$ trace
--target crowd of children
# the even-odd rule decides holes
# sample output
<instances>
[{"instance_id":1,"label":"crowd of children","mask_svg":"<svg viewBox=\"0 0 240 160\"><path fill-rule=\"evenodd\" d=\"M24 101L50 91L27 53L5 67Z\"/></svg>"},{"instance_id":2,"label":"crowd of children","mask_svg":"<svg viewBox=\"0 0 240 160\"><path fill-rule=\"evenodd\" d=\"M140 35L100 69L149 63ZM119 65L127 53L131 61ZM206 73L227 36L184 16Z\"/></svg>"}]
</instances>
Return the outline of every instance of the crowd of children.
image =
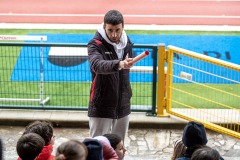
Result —
<instances>
[{"instance_id":1,"label":"crowd of children","mask_svg":"<svg viewBox=\"0 0 240 160\"><path fill-rule=\"evenodd\" d=\"M57 147L55 155L53 155L54 135L54 131L53 127L51 123L46 121L35 121L27 125L23 133L17 142L16 147L16 151L18 155L18 160L123 160L126 150L124 143L120 136L116 134L105 134L101 136L86 138L82 141L74 139L69 140L61 144ZM189 122L185 127L183 131L182 139L177 141L174 146L173 154L171 160L223 160L218 151L206 145L208 141L204 125L198 122ZM0 160L3 158L2 153L2 143L0 138Z\"/></svg>"},{"instance_id":2,"label":"crowd of children","mask_svg":"<svg viewBox=\"0 0 240 160\"><path fill-rule=\"evenodd\" d=\"M69 140L61 144L57 147L55 155L53 155L54 135L54 131L52 123L45 121L34 121L25 127L25 129L22 135L17 142L16 149L18 156L19 156L17 160L119 160L124 159L124 156L126 149L123 144L123 141L118 134L108 134L96 137L86 138L82 141L74 139Z\"/></svg>"}]
</instances>

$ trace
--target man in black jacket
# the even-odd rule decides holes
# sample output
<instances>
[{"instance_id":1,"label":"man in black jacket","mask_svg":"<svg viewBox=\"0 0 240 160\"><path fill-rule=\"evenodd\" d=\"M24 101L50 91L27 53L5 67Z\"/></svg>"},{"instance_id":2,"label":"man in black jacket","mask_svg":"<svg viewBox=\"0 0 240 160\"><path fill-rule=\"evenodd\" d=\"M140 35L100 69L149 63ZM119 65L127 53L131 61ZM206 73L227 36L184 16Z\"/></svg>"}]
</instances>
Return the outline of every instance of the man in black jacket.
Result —
<instances>
[{"instance_id":1,"label":"man in black jacket","mask_svg":"<svg viewBox=\"0 0 240 160\"><path fill-rule=\"evenodd\" d=\"M88 111L90 131L90 136L94 137L96 136L103 135L109 133L114 133L119 135L124 140L126 134L128 130L129 123L130 105L130 101L132 94L130 83L129 74L130 68L133 66L132 61L132 48L133 44L129 38L126 34L124 30L124 20L122 15L119 11L115 10L111 10L106 13L104 17L104 21L103 25L99 28L95 35L93 39L89 41L88 46L88 60L90 64L91 71L92 77L92 82L90 94L90 99Z\"/></svg>"}]
</instances>

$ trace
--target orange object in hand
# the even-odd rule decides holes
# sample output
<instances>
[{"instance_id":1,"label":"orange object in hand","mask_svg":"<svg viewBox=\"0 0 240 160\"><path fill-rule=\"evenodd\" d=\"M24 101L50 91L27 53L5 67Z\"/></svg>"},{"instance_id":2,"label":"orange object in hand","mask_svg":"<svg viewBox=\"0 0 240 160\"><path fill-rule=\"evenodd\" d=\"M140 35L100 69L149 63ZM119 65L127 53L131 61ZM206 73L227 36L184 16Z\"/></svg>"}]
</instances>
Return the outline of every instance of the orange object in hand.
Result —
<instances>
[{"instance_id":1,"label":"orange object in hand","mask_svg":"<svg viewBox=\"0 0 240 160\"><path fill-rule=\"evenodd\" d=\"M139 61L149 55L149 51L145 51L143 52L134 58L132 58L134 59L130 62L134 64L135 63Z\"/></svg>"}]
</instances>

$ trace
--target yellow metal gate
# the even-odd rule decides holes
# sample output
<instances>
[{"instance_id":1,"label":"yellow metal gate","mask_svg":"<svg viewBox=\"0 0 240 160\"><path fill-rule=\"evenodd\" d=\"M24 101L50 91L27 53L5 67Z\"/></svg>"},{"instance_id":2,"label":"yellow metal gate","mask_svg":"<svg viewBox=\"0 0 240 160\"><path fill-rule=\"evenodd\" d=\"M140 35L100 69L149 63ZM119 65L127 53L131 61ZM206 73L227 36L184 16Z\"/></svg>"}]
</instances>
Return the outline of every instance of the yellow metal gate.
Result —
<instances>
[{"instance_id":1,"label":"yellow metal gate","mask_svg":"<svg viewBox=\"0 0 240 160\"><path fill-rule=\"evenodd\" d=\"M240 66L235 64L231 63L194 52L173 46L168 46L166 51L164 45L159 45L158 52L158 97L157 102L158 112L157 110L158 116L164 116L165 110L168 113L190 121L194 120L203 123L205 127L240 139ZM166 79L164 79L164 67L167 67ZM166 87L166 91L163 91L162 87Z\"/></svg>"}]
</instances>

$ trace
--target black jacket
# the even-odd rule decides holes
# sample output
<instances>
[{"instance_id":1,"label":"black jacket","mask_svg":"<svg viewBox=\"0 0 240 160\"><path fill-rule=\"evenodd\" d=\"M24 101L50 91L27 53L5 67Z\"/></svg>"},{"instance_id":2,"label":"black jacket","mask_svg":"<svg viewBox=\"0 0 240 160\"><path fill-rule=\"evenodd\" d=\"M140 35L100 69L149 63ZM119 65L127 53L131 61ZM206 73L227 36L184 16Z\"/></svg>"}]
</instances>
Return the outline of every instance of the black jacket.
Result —
<instances>
[{"instance_id":1,"label":"black jacket","mask_svg":"<svg viewBox=\"0 0 240 160\"><path fill-rule=\"evenodd\" d=\"M109 118L116 119L121 118L130 114L130 101L132 94L132 92L130 84L129 69L125 69L119 70L118 68L120 60L118 58L113 46L105 41L103 37L97 32L96 33L93 39L89 41L88 46L88 60L90 64L92 76L92 83L90 93L90 99L88 111L88 117ZM123 59L125 59L126 55L130 58L132 57L132 48L133 44L128 37L128 41L124 51Z\"/></svg>"}]
</instances>

